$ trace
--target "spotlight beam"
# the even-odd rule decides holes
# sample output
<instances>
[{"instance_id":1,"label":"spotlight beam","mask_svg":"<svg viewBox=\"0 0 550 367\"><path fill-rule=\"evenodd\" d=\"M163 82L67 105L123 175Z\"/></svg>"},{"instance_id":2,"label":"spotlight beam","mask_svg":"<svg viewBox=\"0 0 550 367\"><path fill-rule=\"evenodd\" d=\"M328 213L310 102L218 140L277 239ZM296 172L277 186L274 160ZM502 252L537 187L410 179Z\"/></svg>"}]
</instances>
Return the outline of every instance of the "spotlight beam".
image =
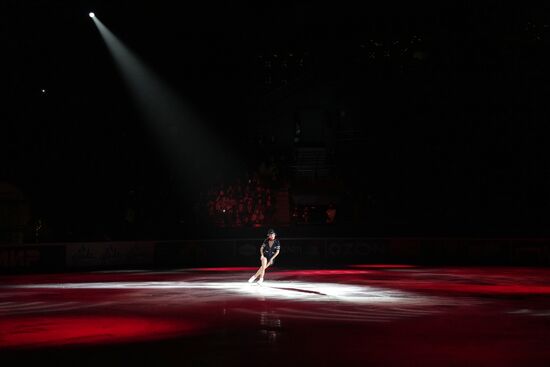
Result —
<instances>
[{"instance_id":1,"label":"spotlight beam","mask_svg":"<svg viewBox=\"0 0 550 367\"><path fill-rule=\"evenodd\" d=\"M97 27L120 72L153 134L157 138L159 146L174 165L174 171L179 181L193 191L203 189L205 184L211 183L215 175L231 172L233 170L239 170L238 166L228 153L228 149L222 149L223 142L215 137L213 133L206 131L204 125L187 104L174 92L104 25L95 15L92 19Z\"/></svg>"}]
</instances>

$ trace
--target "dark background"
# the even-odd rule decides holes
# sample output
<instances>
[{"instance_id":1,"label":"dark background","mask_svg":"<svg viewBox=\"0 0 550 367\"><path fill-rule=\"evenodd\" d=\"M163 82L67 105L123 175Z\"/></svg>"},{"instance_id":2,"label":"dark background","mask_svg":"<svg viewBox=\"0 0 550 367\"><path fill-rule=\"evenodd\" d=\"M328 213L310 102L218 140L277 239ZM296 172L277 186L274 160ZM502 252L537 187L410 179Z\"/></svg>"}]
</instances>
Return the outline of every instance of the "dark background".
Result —
<instances>
[{"instance_id":1,"label":"dark background","mask_svg":"<svg viewBox=\"0 0 550 367\"><path fill-rule=\"evenodd\" d=\"M42 217L52 229L52 240L81 238L119 223L131 189L142 194L144 204L155 202L156 225L146 235L150 237L166 237L168 227L172 237L185 237L193 227L193 235L202 236L209 227L195 218L197 192L180 193L154 140L149 136L143 120L88 13L93 10L100 20L193 107L208 127L232 146L232 153L253 170L258 163L262 135L276 135L276 151L293 155L293 120L278 128L277 112L292 110L298 114L313 108L327 114L326 125L311 128L312 144L326 146L334 162L333 175L338 178L339 222L335 232L379 235L470 236L547 236L549 215L548 78L550 31L550 5L505 5L498 2L448 2L441 4L382 2L361 7L351 2L187 2L181 5L166 1L139 3L128 1L3 1L0 18L2 49L2 99L0 141L0 180L16 185L29 199L33 221ZM284 69L278 63L285 54L289 63ZM185 231L180 232L169 224L184 224ZM218 175L217 182L234 179ZM305 233L318 230L300 228Z\"/></svg>"}]
</instances>

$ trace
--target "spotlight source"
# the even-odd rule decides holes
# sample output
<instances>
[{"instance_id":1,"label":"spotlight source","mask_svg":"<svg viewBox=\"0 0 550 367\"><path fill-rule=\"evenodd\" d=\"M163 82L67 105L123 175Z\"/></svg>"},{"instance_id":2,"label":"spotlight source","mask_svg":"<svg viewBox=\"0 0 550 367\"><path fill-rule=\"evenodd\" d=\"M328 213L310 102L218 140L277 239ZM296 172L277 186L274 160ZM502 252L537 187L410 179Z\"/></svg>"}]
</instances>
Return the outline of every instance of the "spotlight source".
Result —
<instances>
[{"instance_id":1,"label":"spotlight source","mask_svg":"<svg viewBox=\"0 0 550 367\"><path fill-rule=\"evenodd\" d=\"M95 16L96 15L92 12L90 12L89 15L90 18L94 18Z\"/></svg>"}]
</instances>

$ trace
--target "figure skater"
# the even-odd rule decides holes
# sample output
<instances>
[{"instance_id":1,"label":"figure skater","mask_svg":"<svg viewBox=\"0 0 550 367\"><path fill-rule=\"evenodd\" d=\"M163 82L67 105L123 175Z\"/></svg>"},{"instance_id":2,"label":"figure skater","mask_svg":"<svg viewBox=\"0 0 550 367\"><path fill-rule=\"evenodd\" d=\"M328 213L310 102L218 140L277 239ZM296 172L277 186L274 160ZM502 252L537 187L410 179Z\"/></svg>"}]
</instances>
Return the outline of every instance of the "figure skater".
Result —
<instances>
[{"instance_id":1,"label":"figure skater","mask_svg":"<svg viewBox=\"0 0 550 367\"><path fill-rule=\"evenodd\" d=\"M254 282L255 279L259 277L258 284L262 284L264 279L265 271L268 267L274 264L275 258L279 255L280 251L280 243L278 239L275 239L276 235L275 231L273 229L269 229L267 233L267 238L263 242L260 248L260 255L261 265L257 272L247 281L250 283Z\"/></svg>"}]
</instances>

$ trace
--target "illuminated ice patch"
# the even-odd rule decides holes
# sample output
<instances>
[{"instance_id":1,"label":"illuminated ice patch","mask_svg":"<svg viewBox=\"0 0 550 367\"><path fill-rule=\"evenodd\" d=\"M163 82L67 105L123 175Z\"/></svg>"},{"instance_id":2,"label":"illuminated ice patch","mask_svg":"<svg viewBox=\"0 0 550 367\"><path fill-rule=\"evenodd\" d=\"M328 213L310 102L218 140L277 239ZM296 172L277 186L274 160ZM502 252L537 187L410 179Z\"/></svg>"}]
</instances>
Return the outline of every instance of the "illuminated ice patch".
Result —
<instances>
[{"instance_id":1,"label":"illuminated ice patch","mask_svg":"<svg viewBox=\"0 0 550 367\"><path fill-rule=\"evenodd\" d=\"M300 282L296 281L267 281L261 286L255 283L239 282L175 281L150 281L148 282L100 282L78 283L56 283L8 286L7 288L45 289L101 289L170 290L174 291L181 290L190 297L195 296L206 298L218 299L222 297L233 297L237 296L252 297L257 297L286 300L310 301L366 303L371 304L395 303L413 305L439 304L439 297L428 296L416 293L371 286L333 283Z\"/></svg>"}]
</instances>

